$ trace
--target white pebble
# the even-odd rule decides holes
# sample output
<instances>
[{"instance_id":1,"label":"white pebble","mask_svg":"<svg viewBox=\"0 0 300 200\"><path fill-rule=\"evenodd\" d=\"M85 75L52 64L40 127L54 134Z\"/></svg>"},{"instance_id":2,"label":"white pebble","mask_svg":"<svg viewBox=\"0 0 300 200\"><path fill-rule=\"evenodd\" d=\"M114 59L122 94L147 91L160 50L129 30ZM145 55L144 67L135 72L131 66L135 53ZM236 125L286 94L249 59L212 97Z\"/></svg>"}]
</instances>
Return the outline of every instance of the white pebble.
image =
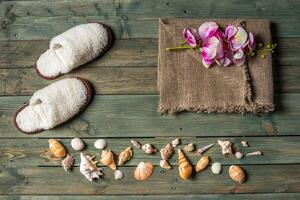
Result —
<instances>
[{"instance_id":1,"label":"white pebble","mask_svg":"<svg viewBox=\"0 0 300 200\"><path fill-rule=\"evenodd\" d=\"M122 179L123 177L123 172L119 170L115 170L114 173L115 179L118 180Z\"/></svg>"},{"instance_id":2,"label":"white pebble","mask_svg":"<svg viewBox=\"0 0 300 200\"><path fill-rule=\"evenodd\" d=\"M238 159L242 159L244 155L243 153L238 151L238 152L235 153L235 157Z\"/></svg>"},{"instance_id":3,"label":"white pebble","mask_svg":"<svg viewBox=\"0 0 300 200\"><path fill-rule=\"evenodd\" d=\"M213 163L211 167L211 171L215 174L220 174L222 170L222 167L220 163L218 162L214 162L216 163Z\"/></svg>"},{"instance_id":4,"label":"white pebble","mask_svg":"<svg viewBox=\"0 0 300 200\"><path fill-rule=\"evenodd\" d=\"M82 140L79 138L73 138L71 141L71 145L74 150L76 151L80 151L84 149L85 148L85 144L84 144L83 140Z\"/></svg>"},{"instance_id":5,"label":"white pebble","mask_svg":"<svg viewBox=\"0 0 300 200\"><path fill-rule=\"evenodd\" d=\"M107 144L105 140L103 139L99 139L95 141L94 146L96 149L101 149L101 150L105 148Z\"/></svg>"}]
</instances>

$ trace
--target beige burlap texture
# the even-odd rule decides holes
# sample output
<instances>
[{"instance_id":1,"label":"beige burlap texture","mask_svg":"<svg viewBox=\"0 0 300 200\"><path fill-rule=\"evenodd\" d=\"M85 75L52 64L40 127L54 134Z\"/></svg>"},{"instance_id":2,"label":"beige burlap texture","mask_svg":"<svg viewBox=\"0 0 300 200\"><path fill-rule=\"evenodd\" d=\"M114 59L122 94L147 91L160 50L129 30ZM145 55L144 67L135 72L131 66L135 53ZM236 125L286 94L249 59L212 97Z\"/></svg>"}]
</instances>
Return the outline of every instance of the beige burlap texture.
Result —
<instances>
[{"instance_id":1,"label":"beige burlap texture","mask_svg":"<svg viewBox=\"0 0 300 200\"><path fill-rule=\"evenodd\" d=\"M199 112L236 112L240 113L249 112L269 112L274 110L273 99L273 89L272 62L271 53L267 53L264 59L257 56L248 58L246 63L242 66L232 65L225 67L214 65L208 69L203 66L200 53L190 50L166 51L166 48L180 45L183 41L182 32L185 27L190 27L197 28L203 23L209 21L214 21L223 29L229 24L237 21L233 19L168 19L164 18L159 20L159 46L158 69L158 88L160 96L159 109L157 111L167 113L176 113L184 111ZM255 19L255 20L239 19L241 23L248 32L252 31L257 42L261 41L265 44L271 43L270 22L266 20Z\"/></svg>"}]
</instances>

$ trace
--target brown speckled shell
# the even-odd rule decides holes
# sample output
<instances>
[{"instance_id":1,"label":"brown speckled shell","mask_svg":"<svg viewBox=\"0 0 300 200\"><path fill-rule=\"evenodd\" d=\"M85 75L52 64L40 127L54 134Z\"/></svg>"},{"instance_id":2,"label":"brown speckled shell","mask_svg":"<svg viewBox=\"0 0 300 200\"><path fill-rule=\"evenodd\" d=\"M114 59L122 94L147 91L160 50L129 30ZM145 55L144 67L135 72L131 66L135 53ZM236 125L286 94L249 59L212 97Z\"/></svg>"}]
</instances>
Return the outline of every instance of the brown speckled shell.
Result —
<instances>
[{"instance_id":1,"label":"brown speckled shell","mask_svg":"<svg viewBox=\"0 0 300 200\"><path fill-rule=\"evenodd\" d=\"M64 158L66 155L66 150L65 148L58 140L54 139L49 139L49 148L51 152L55 157L60 158Z\"/></svg>"},{"instance_id":2,"label":"brown speckled shell","mask_svg":"<svg viewBox=\"0 0 300 200\"><path fill-rule=\"evenodd\" d=\"M240 167L236 165L233 165L229 167L229 174L232 180L236 181L240 183L241 183L245 182L246 178L246 175L243 169Z\"/></svg>"},{"instance_id":3,"label":"brown speckled shell","mask_svg":"<svg viewBox=\"0 0 300 200\"><path fill-rule=\"evenodd\" d=\"M195 169L196 172L198 172L202 171L208 166L209 162L209 158L208 156L205 156L201 157L199 161L197 163Z\"/></svg>"}]
</instances>

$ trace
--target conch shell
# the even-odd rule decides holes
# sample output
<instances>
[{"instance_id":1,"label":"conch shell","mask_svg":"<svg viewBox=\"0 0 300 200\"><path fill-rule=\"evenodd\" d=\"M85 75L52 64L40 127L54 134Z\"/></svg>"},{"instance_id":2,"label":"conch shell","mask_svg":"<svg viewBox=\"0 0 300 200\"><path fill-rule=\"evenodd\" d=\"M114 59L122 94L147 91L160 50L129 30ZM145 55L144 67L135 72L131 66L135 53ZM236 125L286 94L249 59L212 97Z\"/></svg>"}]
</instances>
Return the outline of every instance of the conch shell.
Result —
<instances>
[{"instance_id":1,"label":"conch shell","mask_svg":"<svg viewBox=\"0 0 300 200\"><path fill-rule=\"evenodd\" d=\"M109 150L102 150L101 158L100 162L104 165L110 168L114 171L117 169L116 164L114 160L114 154Z\"/></svg>"},{"instance_id":2,"label":"conch shell","mask_svg":"<svg viewBox=\"0 0 300 200\"><path fill-rule=\"evenodd\" d=\"M232 143L229 141L218 140L218 144L221 146L223 155L228 154L232 154Z\"/></svg>"},{"instance_id":3,"label":"conch shell","mask_svg":"<svg viewBox=\"0 0 300 200\"><path fill-rule=\"evenodd\" d=\"M92 181L94 179L99 179L99 176L104 175L101 173L102 169L97 167L97 165L98 161L93 161L93 158L95 157L91 157L82 153L80 155L81 159L80 168L81 175L82 174L90 181Z\"/></svg>"},{"instance_id":4,"label":"conch shell","mask_svg":"<svg viewBox=\"0 0 300 200\"><path fill-rule=\"evenodd\" d=\"M165 147L160 150L161 156L162 159L165 160L166 160L173 155L174 151L172 146L170 145L172 144L167 144Z\"/></svg>"},{"instance_id":5,"label":"conch shell","mask_svg":"<svg viewBox=\"0 0 300 200\"><path fill-rule=\"evenodd\" d=\"M153 172L154 167L152 163L148 162L140 162L134 172L134 175L135 179L140 180L144 180L151 176Z\"/></svg>"},{"instance_id":6,"label":"conch shell","mask_svg":"<svg viewBox=\"0 0 300 200\"><path fill-rule=\"evenodd\" d=\"M62 164L63 168L66 172L72 168L74 164L74 160L75 160L73 157L68 154L62 161Z\"/></svg>"},{"instance_id":7,"label":"conch shell","mask_svg":"<svg viewBox=\"0 0 300 200\"><path fill-rule=\"evenodd\" d=\"M160 160L160 167L161 167L168 170L172 168L170 164L167 160Z\"/></svg>"},{"instance_id":8,"label":"conch shell","mask_svg":"<svg viewBox=\"0 0 300 200\"><path fill-rule=\"evenodd\" d=\"M260 156L264 154L260 151L256 151L246 154L246 156Z\"/></svg>"},{"instance_id":9,"label":"conch shell","mask_svg":"<svg viewBox=\"0 0 300 200\"><path fill-rule=\"evenodd\" d=\"M238 182L241 183L245 182L246 178L246 176L244 170L240 167L236 165L233 165L229 167L229 174L232 179L233 180Z\"/></svg>"},{"instance_id":10,"label":"conch shell","mask_svg":"<svg viewBox=\"0 0 300 200\"><path fill-rule=\"evenodd\" d=\"M185 156L181 149L178 149L178 162L179 176L184 180L189 179L192 173L192 169L193 170L191 165Z\"/></svg>"},{"instance_id":11,"label":"conch shell","mask_svg":"<svg viewBox=\"0 0 300 200\"><path fill-rule=\"evenodd\" d=\"M64 158L66 155L66 150L65 148L58 140L54 139L49 139L49 148L52 154L57 158Z\"/></svg>"},{"instance_id":12,"label":"conch shell","mask_svg":"<svg viewBox=\"0 0 300 200\"><path fill-rule=\"evenodd\" d=\"M151 144L147 143L148 144L144 144L142 147L142 149L146 154L150 154L149 155L154 153L157 152L157 148L156 150Z\"/></svg>"},{"instance_id":13,"label":"conch shell","mask_svg":"<svg viewBox=\"0 0 300 200\"><path fill-rule=\"evenodd\" d=\"M213 143L211 144L210 144L198 149L197 153L200 155L202 155L204 153L214 145L214 143Z\"/></svg>"},{"instance_id":14,"label":"conch shell","mask_svg":"<svg viewBox=\"0 0 300 200\"><path fill-rule=\"evenodd\" d=\"M132 149L131 147L127 147L125 150L120 153L119 158L118 165L122 165L126 162L131 159L133 154Z\"/></svg>"},{"instance_id":15,"label":"conch shell","mask_svg":"<svg viewBox=\"0 0 300 200\"><path fill-rule=\"evenodd\" d=\"M197 163L195 169L196 172L198 172L202 171L208 166L209 162L209 157L207 156L203 156Z\"/></svg>"}]
</instances>

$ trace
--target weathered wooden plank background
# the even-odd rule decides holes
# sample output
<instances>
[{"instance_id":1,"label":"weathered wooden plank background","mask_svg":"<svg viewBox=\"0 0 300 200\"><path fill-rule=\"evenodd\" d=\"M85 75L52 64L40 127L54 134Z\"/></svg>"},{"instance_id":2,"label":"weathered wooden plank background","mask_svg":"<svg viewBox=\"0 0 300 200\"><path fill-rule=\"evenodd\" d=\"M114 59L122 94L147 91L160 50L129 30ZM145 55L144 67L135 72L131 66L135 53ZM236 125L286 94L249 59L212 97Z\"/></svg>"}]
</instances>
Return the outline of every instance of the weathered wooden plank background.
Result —
<instances>
[{"instance_id":1,"label":"weathered wooden plank background","mask_svg":"<svg viewBox=\"0 0 300 200\"><path fill-rule=\"evenodd\" d=\"M300 80L300 0L230 0L226 1L214 0L151 0L47 0L11 1L5 0L0 2L0 199L55 199L140 199L232 199L300 199L300 193ZM156 74L158 39L158 17L209 18L265 18L271 20L273 41L278 43L279 47L273 57L276 111L271 114L196 114L186 113L176 116L165 116L157 113L158 95L156 87ZM36 59L47 47L50 38L75 25L92 21L100 21L112 27L116 38L112 49L103 57L72 72L68 76L79 76L89 79L95 87L96 96L90 106L77 118L58 128L31 136L23 135L13 127L12 118L14 111L30 98L34 91L52 82L43 80L35 75L33 67ZM223 157L218 147L212 148L208 153L212 161L220 161L224 166L223 173L217 177L207 170L194 176L191 181L181 181L178 177L176 167L178 161L175 155L171 160L174 170L166 171L156 167L152 177L146 182L136 182L132 175L135 166L142 160L152 161L155 166L159 165L159 154L148 156L139 151L134 151L134 158L120 169L125 172L125 179L118 181L114 180L111 170L104 168L106 176L98 182L89 183L78 173L79 155L70 148L70 140L74 137L83 137L87 145L86 152L100 157L100 152L92 147L96 138L105 137L111 149L117 154L130 144L129 139L136 138L142 142L149 142L160 148L177 136L181 136L183 143L194 142L198 147L216 141L220 138L227 138L235 143L234 149L242 149L240 141L246 139L251 145L245 152L260 150L264 151L264 156L239 160ZM52 137L60 138L77 161L73 172L66 174L60 166L60 162L45 156L44 151L47 147L47 140ZM233 183L228 176L227 170L230 164L241 164L246 170L249 178L246 184L240 185ZM195 153L188 153L188 157L194 165L199 158Z\"/></svg>"}]
</instances>

